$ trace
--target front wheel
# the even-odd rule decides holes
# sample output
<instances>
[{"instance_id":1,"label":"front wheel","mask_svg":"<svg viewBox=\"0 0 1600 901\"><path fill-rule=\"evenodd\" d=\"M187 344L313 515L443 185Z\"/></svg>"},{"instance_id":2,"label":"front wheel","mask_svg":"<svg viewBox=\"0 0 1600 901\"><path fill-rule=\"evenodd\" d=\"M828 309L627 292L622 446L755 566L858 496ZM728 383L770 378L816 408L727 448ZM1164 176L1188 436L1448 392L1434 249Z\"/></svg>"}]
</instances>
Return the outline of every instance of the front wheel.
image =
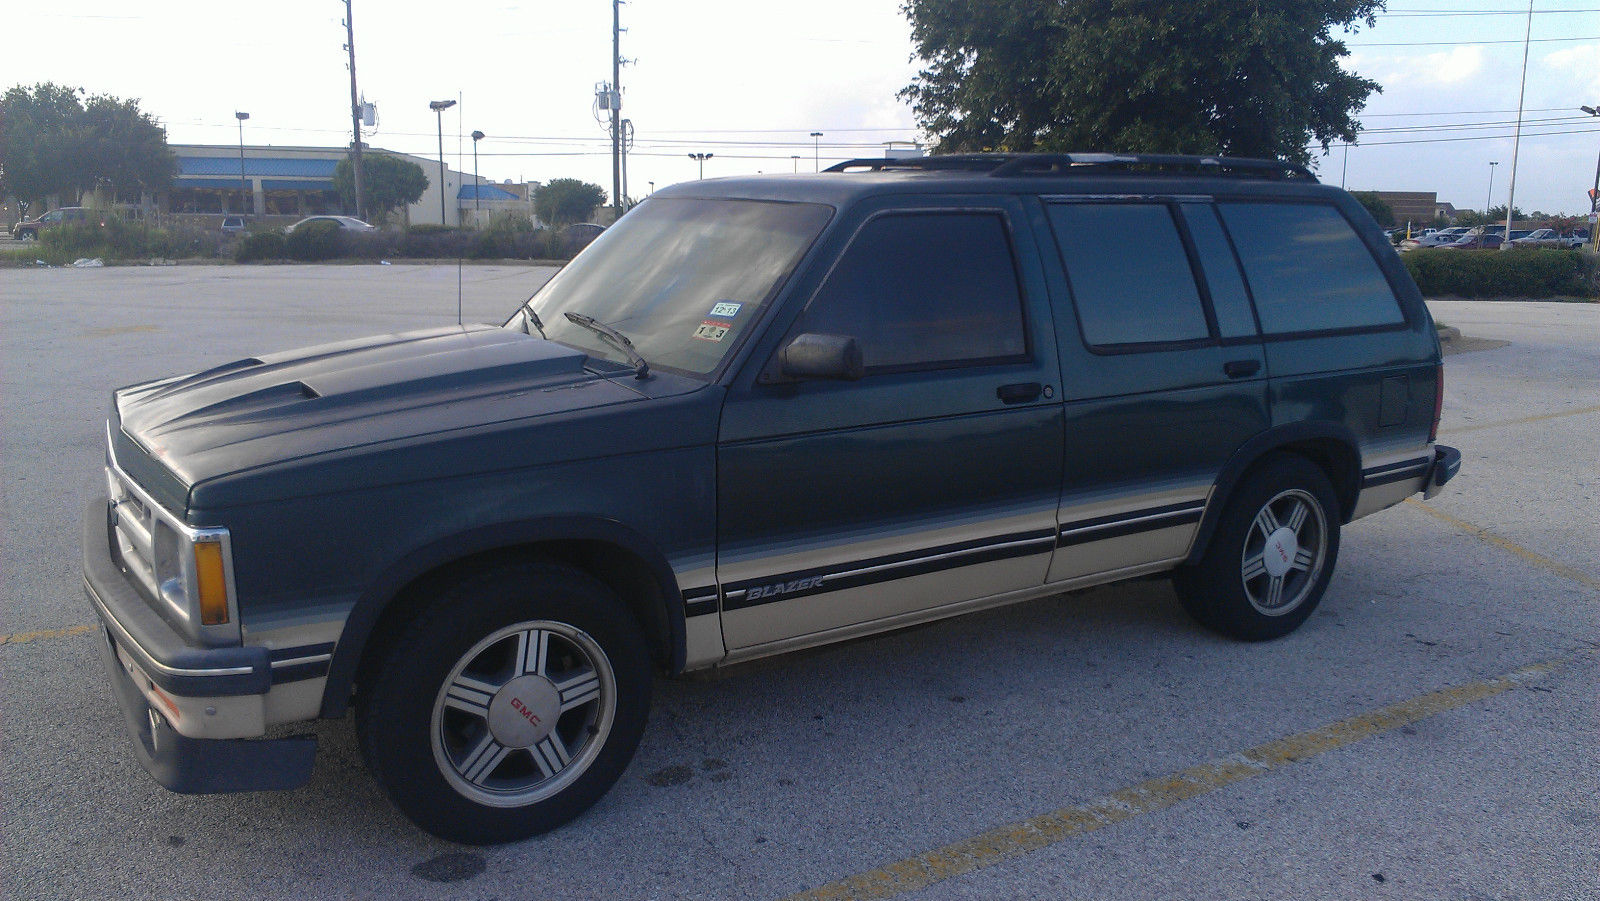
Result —
<instances>
[{"instance_id":1,"label":"front wheel","mask_svg":"<svg viewBox=\"0 0 1600 901\"><path fill-rule=\"evenodd\" d=\"M512 565L465 579L449 589L391 645L358 709L358 731L366 761L397 806L422 828L442 838L474 845L513 841L551 830L583 812L610 788L632 757L647 718L652 675L649 652L629 611L608 587L583 573L553 564Z\"/></svg>"},{"instance_id":2,"label":"front wheel","mask_svg":"<svg viewBox=\"0 0 1600 901\"><path fill-rule=\"evenodd\" d=\"M1302 457L1282 453L1263 462L1240 483L1223 512L1206 553L1197 564L1178 569L1173 582L1185 609L1201 624L1230 637L1253 641L1277 638L1296 630L1310 615L1322 597L1334 568L1339 544L1339 508L1331 483L1321 468Z\"/></svg>"}]
</instances>

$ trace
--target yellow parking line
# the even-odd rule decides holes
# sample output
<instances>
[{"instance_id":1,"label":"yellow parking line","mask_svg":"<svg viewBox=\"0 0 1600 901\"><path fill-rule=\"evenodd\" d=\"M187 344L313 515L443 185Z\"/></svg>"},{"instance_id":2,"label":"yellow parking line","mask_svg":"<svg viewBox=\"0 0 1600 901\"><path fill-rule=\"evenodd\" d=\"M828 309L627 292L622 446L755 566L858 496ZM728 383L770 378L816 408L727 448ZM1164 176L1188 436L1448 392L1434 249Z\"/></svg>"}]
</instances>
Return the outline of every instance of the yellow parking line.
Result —
<instances>
[{"instance_id":1,"label":"yellow parking line","mask_svg":"<svg viewBox=\"0 0 1600 901\"><path fill-rule=\"evenodd\" d=\"M97 628L92 625L77 625L69 627L57 629L7 634L0 634L0 645L21 643L41 639L59 638L87 633Z\"/></svg>"},{"instance_id":2,"label":"yellow parking line","mask_svg":"<svg viewBox=\"0 0 1600 901\"><path fill-rule=\"evenodd\" d=\"M887 899L1006 861L1147 813L1156 812L1225 787L1510 690L1522 682L1554 670L1567 661L1559 660L1525 667L1499 677L1443 689L1266 744L1120 790L1091 801L991 829L970 838L791 896L785 900L818 899Z\"/></svg>"},{"instance_id":3,"label":"yellow parking line","mask_svg":"<svg viewBox=\"0 0 1600 901\"><path fill-rule=\"evenodd\" d=\"M1440 435L1452 435L1486 429L1525 424L1558 418L1600 412L1600 405L1576 409L1554 412L1498 422L1484 423L1441 430Z\"/></svg>"},{"instance_id":4,"label":"yellow parking line","mask_svg":"<svg viewBox=\"0 0 1600 901\"><path fill-rule=\"evenodd\" d=\"M1501 548L1540 568L1562 577L1600 591L1600 581L1571 567L1536 553L1472 523L1457 518L1413 498L1408 498L1406 503L1478 539Z\"/></svg>"}]
</instances>

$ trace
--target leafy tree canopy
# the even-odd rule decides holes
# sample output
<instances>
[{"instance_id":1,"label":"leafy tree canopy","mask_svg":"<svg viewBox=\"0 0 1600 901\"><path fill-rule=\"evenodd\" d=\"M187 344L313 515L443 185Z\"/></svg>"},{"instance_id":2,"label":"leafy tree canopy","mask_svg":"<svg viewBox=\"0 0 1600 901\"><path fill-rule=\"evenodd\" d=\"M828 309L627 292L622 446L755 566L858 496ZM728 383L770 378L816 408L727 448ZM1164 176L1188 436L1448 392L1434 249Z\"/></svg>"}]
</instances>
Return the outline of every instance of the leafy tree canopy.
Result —
<instances>
[{"instance_id":1,"label":"leafy tree canopy","mask_svg":"<svg viewBox=\"0 0 1600 901\"><path fill-rule=\"evenodd\" d=\"M1381 227L1386 228L1394 227L1397 223L1391 206L1382 198L1378 192L1368 191L1353 191L1350 195L1361 204Z\"/></svg>"},{"instance_id":2,"label":"leafy tree canopy","mask_svg":"<svg viewBox=\"0 0 1600 901\"><path fill-rule=\"evenodd\" d=\"M362 155L362 179L363 207L371 221L377 222L387 218L394 210L416 202L430 183L420 165L388 154L367 151ZM354 171L352 157L347 156L336 165L333 177L333 185L347 208L355 209Z\"/></svg>"},{"instance_id":3,"label":"leafy tree canopy","mask_svg":"<svg viewBox=\"0 0 1600 901\"><path fill-rule=\"evenodd\" d=\"M900 96L911 101L921 126L936 138L938 152L1007 151L1090 151L1225 154L1309 162L1309 144L1356 139L1357 114L1379 84L1344 71L1339 62L1348 50L1331 32L1372 25L1385 0L1297 0L1293 3L1256 0L1189 0L1183 3L1151 3L1146 0L904 0L916 51L925 66Z\"/></svg>"},{"instance_id":4,"label":"leafy tree canopy","mask_svg":"<svg viewBox=\"0 0 1600 901\"><path fill-rule=\"evenodd\" d=\"M98 186L125 189L155 190L169 186L177 169L176 158L167 147L165 130L138 107L138 101L103 95L84 96L83 89L42 82L30 87L14 86L0 96L0 191L27 203L56 193L75 197Z\"/></svg>"},{"instance_id":5,"label":"leafy tree canopy","mask_svg":"<svg viewBox=\"0 0 1600 901\"><path fill-rule=\"evenodd\" d=\"M534 198L536 215L543 221L552 225L568 224L588 220L596 207L606 203L607 195L604 189L597 185L570 178L559 178L550 181L538 189Z\"/></svg>"}]
</instances>

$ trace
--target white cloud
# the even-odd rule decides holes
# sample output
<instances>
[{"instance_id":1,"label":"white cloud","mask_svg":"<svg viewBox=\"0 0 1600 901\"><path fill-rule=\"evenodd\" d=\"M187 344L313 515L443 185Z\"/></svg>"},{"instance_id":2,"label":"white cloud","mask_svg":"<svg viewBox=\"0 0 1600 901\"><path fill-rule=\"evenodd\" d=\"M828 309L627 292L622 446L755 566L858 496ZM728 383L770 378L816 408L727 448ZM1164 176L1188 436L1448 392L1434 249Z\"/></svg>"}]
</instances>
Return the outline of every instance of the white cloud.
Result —
<instances>
[{"instance_id":1,"label":"white cloud","mask_svg":"<svg viewBox=\"0 0 1600 901\"><path fill-rule=\"evenodd\" d=\"M1447 87L1463 85L1479 77L1485 71L1487 56L1482 46L1460 46L1438 52L1419 55L1394 56L1371 54L1357 54L1352 56L1352 68L1362 73L1377 72L1376 78L1382 85L1417 85Z\"/></svg>"},{"instance_id":2,"label":"white cloud","mask_svg":"<svg viewBox=\"0 0 1600 901\"><path fill-rule=\"evenodd\" d=\"M1584 99L1593 101L1600 100L1600 44L1600 43L1575 46L1549 53L1541 59L1542 65L1557 72L1565 82L1585 95Z\"/></svg>"}]
</instances>

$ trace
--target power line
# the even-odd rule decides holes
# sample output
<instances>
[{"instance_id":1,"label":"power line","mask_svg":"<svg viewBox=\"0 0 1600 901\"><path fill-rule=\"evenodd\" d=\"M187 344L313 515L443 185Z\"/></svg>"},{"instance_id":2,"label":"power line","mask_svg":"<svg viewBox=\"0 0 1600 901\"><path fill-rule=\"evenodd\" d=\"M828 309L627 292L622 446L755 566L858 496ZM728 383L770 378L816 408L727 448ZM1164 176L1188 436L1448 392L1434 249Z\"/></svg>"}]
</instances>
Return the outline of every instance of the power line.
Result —
<instances>
[{"instance_id":1,"label":"power line","mask_svg":"<svg viewBox=\"0 0 1600 901\"><path fill-rule=\"evenodd\" d=\"M1395 42L1371 43L1362 42L1345 44L1347 47L1356 48L1389 47L1490 45L1513 44L1522 44L1526 42L1512 39L1503 40L1451 41ZM1532 43L1553 42L1572 42L1600 40L1600 36L1583 36L1579 37L1567 37L1531 39Z\"/></svg>"}]
</instances>

